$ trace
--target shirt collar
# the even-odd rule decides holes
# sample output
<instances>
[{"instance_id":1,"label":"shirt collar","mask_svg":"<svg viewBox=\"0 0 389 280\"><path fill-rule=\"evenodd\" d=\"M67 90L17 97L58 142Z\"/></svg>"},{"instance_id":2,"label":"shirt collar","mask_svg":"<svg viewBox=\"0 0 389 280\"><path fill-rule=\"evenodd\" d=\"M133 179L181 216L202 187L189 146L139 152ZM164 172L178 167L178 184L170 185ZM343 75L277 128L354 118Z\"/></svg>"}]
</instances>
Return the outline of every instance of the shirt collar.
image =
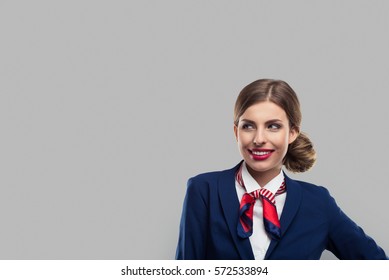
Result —
<instances>
[{"instance_id":1,"label":"shirt collar","mask_svg":"<svg viewBox=\"0 0 389 280\"><path fill-rule=\"evenodd\" d=\"M247 193L250 193L254 191L263 188L257 182L251 175L248 171L247 168L245 161L242 164L242 179ZM284 180L284 174L281 169L280 173L265 185L264 188L270 191L274 194L275 194L280 187L282 183Z\"/></svg>"}]
</instances>

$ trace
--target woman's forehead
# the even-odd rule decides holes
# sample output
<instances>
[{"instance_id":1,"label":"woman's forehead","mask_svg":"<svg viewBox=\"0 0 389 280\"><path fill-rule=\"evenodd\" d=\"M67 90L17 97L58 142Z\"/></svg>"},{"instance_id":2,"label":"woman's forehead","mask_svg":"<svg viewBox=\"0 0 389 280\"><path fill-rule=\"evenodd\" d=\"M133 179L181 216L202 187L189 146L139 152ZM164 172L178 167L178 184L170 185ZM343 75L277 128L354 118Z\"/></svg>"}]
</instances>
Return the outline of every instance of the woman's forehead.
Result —
<instances>
[{"instance_id":1,"label":"woman's forehead","mask_svg":"<svg viewBox=\"0 0 389 280\"><path fill-rule=\"evenodd\" d=\"M256 103L252 105L245 110L240 118L241 119L249 119L255 121L259 121L263 120L265 121L271 119L278 119L282 121L287 120L287 116L286 113L281 107L274 103L269 101L265 101L257 103Z\"/></svg>"}]
</instances>

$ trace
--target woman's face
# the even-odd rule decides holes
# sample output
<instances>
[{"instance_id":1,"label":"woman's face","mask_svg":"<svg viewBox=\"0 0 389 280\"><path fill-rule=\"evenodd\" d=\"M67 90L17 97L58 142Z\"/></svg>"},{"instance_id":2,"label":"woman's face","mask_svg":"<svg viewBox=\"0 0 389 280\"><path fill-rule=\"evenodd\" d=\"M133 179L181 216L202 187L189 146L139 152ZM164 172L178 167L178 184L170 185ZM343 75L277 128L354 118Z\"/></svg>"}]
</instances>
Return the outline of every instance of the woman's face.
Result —
<instances>
[{"instance_id":1,"label":"woman's face","mask_svg":"<svg viewBox=\"0 0 389 280\"><path fill-rule=\"evenodd\" d=\"M262 187L266 184L273 178L278 175L282 167L283 161L288 149L288 145L294 141L297 137L298 133L297 129L290 129L288 118L284 110L273 102L266 101L255 104L246 109L246 110L239 119L238 125L234 127L234 132L236 137L240 152L247 165L249 172L257 181Z\"/></svg>"}]
</instances>

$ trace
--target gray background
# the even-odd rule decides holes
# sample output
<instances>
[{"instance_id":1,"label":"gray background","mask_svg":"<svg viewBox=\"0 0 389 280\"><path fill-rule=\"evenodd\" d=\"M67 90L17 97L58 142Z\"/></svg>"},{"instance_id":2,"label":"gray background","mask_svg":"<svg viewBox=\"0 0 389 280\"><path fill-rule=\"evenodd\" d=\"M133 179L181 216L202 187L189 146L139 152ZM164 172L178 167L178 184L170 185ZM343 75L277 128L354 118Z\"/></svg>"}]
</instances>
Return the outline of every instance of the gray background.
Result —
<instances>
[{"instance_id":1,"label":"gray background","mask_svg":"<svg viewBox=\"0 0 389 280\"><path fill-rule=\"evenodd\" d=\"M180 216L187 178L201 172L231 168L241 159L233 136L232 115L235 98L243 86L259 78L285 79L299 94L303 113L303 131L307 132L316 146L319 161L310 172L292 177L326 186L346 213L365 229L385 250L389 252L387 208L387 167L389 134L386 110L389 87L389 41L388 37L389 5L387 1L178 1L0 1L0 145L0 259L174 259ZM323 259L334 258L330 253L324 253Z\"/></svg>"}]
</instances>

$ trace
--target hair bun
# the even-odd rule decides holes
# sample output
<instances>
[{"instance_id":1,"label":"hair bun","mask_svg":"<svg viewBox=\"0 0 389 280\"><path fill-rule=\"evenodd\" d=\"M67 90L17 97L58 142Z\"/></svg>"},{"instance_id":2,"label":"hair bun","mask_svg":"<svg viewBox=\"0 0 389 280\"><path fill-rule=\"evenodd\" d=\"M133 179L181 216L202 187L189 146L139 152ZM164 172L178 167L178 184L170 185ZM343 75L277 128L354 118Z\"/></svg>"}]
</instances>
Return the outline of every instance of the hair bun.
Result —
<instances>
[{"instance_id":1,"label":"hair bun","mask_svg":"<svg viewBox=\"0 0 389 280\"><path fill-rule=\"evenodd\" d=\"M316 160L316 151L314 150L312 142L306 134L301 132L294 142L289 145L288 151L284 159L284 164L288 171L297 173L304 172L310 169L314 164Z\"/></svg>"}]
</instances>

